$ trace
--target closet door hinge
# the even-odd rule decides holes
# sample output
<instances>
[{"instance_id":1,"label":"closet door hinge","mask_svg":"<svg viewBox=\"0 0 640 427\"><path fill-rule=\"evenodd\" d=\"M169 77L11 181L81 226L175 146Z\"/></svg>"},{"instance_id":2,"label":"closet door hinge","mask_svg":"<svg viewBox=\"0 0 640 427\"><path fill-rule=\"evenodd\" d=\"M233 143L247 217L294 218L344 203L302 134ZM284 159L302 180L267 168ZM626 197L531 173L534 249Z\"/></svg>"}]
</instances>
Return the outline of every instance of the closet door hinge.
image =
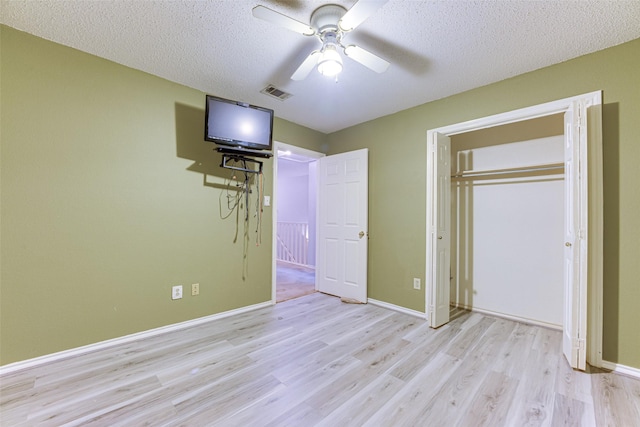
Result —
<instances>
[{"instance_id":1,"label":"closet door hinge","mask_svg":"<svg viewBox=\"0 0 640 427\"><path fill-rule=\"evenodd\" d=\"M578 122L579 127L584 128L586 124L586 119L585 114L584 114L588 106L584 103L579 103L577 110L577 114Z\"/></svg>"}]
</instances>

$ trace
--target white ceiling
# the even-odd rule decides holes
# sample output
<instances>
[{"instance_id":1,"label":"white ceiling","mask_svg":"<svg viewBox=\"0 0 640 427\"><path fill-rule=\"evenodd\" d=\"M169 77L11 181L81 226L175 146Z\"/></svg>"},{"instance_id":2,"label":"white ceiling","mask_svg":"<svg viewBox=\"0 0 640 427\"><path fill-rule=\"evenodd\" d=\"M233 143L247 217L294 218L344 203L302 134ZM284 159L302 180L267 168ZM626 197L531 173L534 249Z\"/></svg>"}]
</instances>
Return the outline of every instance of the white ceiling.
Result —
<instances>
[{"instance_id":1,"label":"white ceiling","mask_svg":"<svg viewBox=\"0 0 640 427\"><path fill-rule=\"evenodd\" d=\"M343 40L350 44L356 44L390 61L391 65L385 73L377 74L348 58L344 58L344 69L337 82L314 71L304 81L294 82L289 78L310 51L320 46L318 41L254 18L250 10L259 3L308 24L312 10L328 1L272 0L145 1L141 0L62 1L58 0L0 0L0 20L6 25L215 95L274 109L277 116L322 132L328 133L437 99L629 41L640 37L640 1L438 1L390 0ZM280 101L259 93L269 83L294 95L290 99ZM355 0L329 0L349 9Z\"/></svg>"}]
</instances>

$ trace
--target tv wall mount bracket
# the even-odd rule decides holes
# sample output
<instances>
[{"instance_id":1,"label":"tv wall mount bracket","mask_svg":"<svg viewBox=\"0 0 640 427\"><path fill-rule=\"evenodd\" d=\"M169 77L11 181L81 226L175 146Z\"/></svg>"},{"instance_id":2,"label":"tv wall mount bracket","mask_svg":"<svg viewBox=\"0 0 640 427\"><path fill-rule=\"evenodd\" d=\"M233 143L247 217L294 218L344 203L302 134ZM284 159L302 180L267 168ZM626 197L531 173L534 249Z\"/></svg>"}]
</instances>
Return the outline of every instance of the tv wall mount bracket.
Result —
<instances>
[{"instance_id":1,"label":"tv wall mount bracket","mask_svg":"<svg viewBox=\"0 0 640 427\"><path fill-rule=\"evenodd\" d=\"M255 173L259 174L262 173L263 162L247 157L235 154L222 154L222 162L220 166L224 168L241 171L247 173ZM257 164L259 169L250 168L248 163Z\"/></svg>"}]
</instances>

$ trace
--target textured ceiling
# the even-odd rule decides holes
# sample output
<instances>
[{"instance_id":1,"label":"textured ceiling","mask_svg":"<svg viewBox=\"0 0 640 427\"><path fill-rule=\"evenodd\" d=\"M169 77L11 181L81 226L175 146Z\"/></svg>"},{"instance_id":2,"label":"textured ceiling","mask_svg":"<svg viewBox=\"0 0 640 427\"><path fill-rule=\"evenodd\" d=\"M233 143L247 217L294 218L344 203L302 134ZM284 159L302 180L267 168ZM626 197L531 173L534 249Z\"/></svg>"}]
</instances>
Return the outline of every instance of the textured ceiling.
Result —
<instances>
[{"instance_id":1,"label":"textured ceiling","mask_svg":"<svg viewBox=\"0 0 640 427\"><path fill-rule=\"evenodd\" d=\"M347 44L356 44L388 60L392 64L384 74L377 74L347 58L337 82L314 71L303 81L296 82L288 79L310 51L320 46L318 41L254 18L250 10L259 3L308 24L313 9L328 2L295 0L123 1L0 0L0 20L6 25L212 94L274 109L278 117L327 133L431 101L622 43L640 37L640 1L436 1L390 0L345 39ZM292 94L291 98L281 102L259 92L269 83ZM348 9L354 4L354 0L334 0Z\"/></svg>"}]
</instances>

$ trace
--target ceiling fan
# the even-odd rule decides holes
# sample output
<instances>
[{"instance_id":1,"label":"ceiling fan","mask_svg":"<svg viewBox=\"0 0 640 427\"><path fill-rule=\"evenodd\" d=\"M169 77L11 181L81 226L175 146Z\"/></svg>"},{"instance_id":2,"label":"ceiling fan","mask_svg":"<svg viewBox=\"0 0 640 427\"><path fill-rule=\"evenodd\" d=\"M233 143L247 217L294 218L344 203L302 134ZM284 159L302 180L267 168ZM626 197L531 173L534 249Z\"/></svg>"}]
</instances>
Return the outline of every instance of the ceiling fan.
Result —
<instances>
[{"instance_id":1,"label":"ceiling fan","mask_svg":"<svg viewBox=\"0 0 640 427\"><path fill-rule=\"evenodd\" d=\"M320 49L312 51L292 75L291 79L297 81L304 80L315 66L321 74L328 76L335 76L342 71L342 60L337 48L342 48L345 55L377 73L382 73L389 67L389 62L370 52L355 45L343 45L343 38L346 34L353 30L384 4L388 0L359 0L347 11L344 7L334 4L329 4L321 6L314 11L310 18L310 24L306 24L261 5L254 7L251 12L255 18L261 19L307 36L316 36L322 44Z\"/></svg>"}]
</instances>

